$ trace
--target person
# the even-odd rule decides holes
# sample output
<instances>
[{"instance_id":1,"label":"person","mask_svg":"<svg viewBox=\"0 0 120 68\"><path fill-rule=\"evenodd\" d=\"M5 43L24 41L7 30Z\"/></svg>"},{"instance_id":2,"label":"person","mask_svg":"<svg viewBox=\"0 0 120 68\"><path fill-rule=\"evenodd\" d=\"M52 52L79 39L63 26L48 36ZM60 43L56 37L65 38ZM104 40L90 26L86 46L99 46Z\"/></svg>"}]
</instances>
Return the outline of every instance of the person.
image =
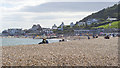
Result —
<instances>
[{"instance_id":1,"label":"person","mask_svg":"<svg viewBox=\"0 0 120 68\"><path fill-rule=\"evenodd\" d=\"M65 41L63 38L62 41Z\"/></svg>"},{"instance_id":2,"label":"person","mask_svg":"<svg viewBox=\"0 0 120 68\"><path fill-rule=\"evenodd\" d=\"M58 41L61 42L66 41L63 39L61 40Z\"/></svg>"},{"instance_id":3,"label":"person","mask_svg":"<svg viewBox=\"0 0 120 68\"><path fill-rule=\"evenodd\" d=\"M33 39L35 39L35 36L33 36Z\"/></svg>"},{"instance_id":4,"label":"person","mask_svg":"<svg viewBox=\"0 0 120 68\"><path fill-rule=\"evenodd\" d=\"M90 39L89 35L87 35L88 39Z\"/></svg>"},{"instance_id":5,"label":"person","mask_svg":"<svg viewBox=\"0 0 120 68\"><path fill-rule=\"evenodd\" d=\"M90 39L89 35L88 38L89 39Z\"/></svg>"},{"instance_id":6,"label":"person","mask_svg":"<svg viewBox=\"0 0 120 68\"><path fill-rule=\"evenodd\" d=\"M109 35L107 35L103 38L107 39L110 39Z\"/></svg>"},{"instance_id":7,"label":"person","mask_svg":"<svg viewBox=\"0 0 120 68\"><path fill-rule=\"evenodd\" d=\"M93 33L93 38L95 38L95 35Z\"/></svg>"},{"instance_id":8,"label":"person","mask_svg":"<svg viewBox=\"0 0 120 68\"><path fill-rule=\"evenodd\" d=\"M43 42L38 43L41 44L48 44L48 39L47 41L44 37L42 41Z\"/></svg>"},{"instance_id":9,"label":"person","mask_svg":"<svg viewBox=\"0 0 120 68\"><path fill-rule=\"evenodd\" d=\"M98 38L98 35L96 35L96 38Z\"/></svg>"},{"instance_id":10,"label":"person","mask_svg":"<svg viewBox=\"0 0 120 68\"><path fill-rule=\"evenodd\" d=\"M113 37L115 37L115 34L112 34Z\"/></svg>"}]
</instances>

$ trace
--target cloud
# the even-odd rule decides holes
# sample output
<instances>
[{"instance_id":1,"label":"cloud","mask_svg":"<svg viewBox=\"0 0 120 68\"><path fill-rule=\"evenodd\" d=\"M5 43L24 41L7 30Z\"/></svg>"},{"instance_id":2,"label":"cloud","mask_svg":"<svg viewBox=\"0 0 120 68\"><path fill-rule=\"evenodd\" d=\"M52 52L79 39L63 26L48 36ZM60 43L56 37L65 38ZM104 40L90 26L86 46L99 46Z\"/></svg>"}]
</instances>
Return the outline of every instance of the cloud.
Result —
<instances>
[{"instance_id":1,"label":"cloud","mask_svg":"<svg viewBox=\"0 0 120 68\"><path fill-rule=\"evenodd\" d=\"M4 16L2 17L2 21L6 22L5 21L7 22L10 21L8 22L13 21L11 22L23 21L25 19L21 16L23 15L19 15L15 14L16 15Z\"/></svg>"},{"instance_id":2,"label":"cloud","mask_svg":"<svg viewBox=\"0 0 120 68\"><path fill-rule=\"evenodd\" d=\"M45 3L40 5L34 6L27 6L22 9L20 9L24 12L77 12L92 11L97 11L101 9L105 8L116 3L112 2L48 2L50 3Z\"/></svg>"},{"instance_id":3,"label":"cloud","mask_svg":"<svg viewBox=\"0 0 120 68\"><path fill-rule=\"evenodd\" d=\"M14 10L11 12L15 11L13 12L20 10L20 9L25 7L26 6L35 6L49 2L119 2L119 0L1 0L0 3L0 7L1 7L5 10L3 11L7 11L11 10L9 11Z\"/></svg>"},{"instance_id":4,"label":"cloud","mask_svg":"<svg viewBox=\"0 0 120 68\"><path fill-rule=\"evenodd\" d=\"M57 2L119 2L119 0L50 0L48 1Z\"/></svg>"}]
</instances>

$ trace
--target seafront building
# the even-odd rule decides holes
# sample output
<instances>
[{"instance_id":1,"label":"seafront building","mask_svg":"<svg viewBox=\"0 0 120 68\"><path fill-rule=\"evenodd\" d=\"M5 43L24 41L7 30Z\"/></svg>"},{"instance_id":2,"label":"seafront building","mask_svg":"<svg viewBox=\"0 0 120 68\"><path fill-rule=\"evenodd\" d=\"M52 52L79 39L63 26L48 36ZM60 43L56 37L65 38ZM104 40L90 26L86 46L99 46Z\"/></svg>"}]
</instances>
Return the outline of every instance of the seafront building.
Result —
<instances>
[{"instance_id":1,"label":"seafront building","mask_svg":"<svg viewBox=\"0 0 120 68\"><path fill-rule=\"evenodd\" d=\"M32 28L28 29L27 32L28 33L37 33L37 34L42 32L42 28L38 23L37 25L33 25Z\"/></svg>"},{"instance_id":2,"label":"seafront building","mask_svg":"<svg viewBox=\"0 0 120 68\"><path fill-rule=\"evenodd\" d=\"M2 30L2 35L7 36L8 36L8 32L9 31L5 30L3 32Z\"/></svg>"},{"instance_id":3,"label":"seafront building","mask_svg":"<svg viewBox=\"0 0 120 68\"><path fill-rule=\"evenodd\" d=\"M9 30L4 30L2 33L2 35L8 35L12 36L19 35L23 35L25 32L21 29L7 29Z\"/></svg>"},{"instance_id":4,"label":"seafront building","mask_svg":"<svg viewBox=\"0 0 120 68\"><path fill-rule=\"evenodd\" d=\"M62 27L60 28L64 27L64 22L62 22L62 24L58 27Z\"/></svg>"},{"instance_id":5,"label":"seafront building","mask_svg":"<svg viewBox=\"0 0 120 68\"><path fill-rule=\"evenodd\" d=\"M51 35L55 33L51 30L53 29L47 28L43 28L43 33L46 35Z\"/></svg>"},{"instance_id":6,"label":"seafront building","mask_svg":"<svg viewBox=\"0 0 120 68\"><path fill-rule=\"evenodd\" d=\"M65 27L64 22L61 22L63 23L59 26L58 30L59 30L63 31L64 25Z\"/></svg>"},{"instance_id":7,"label":"seafront building","mask_svg":"<svg viewBox=\"0 0 120 68\"><path fill-rule=\"evenodd\" d=\"M120 29L112 28L110 29L95 29L91 30L85 29L78 29L74 30L74 35L89 34L96 34L100 35L100 33L107 34L114 34L112 33L117 34L118 34L120 30Z\"/></svg>"},{"instance_id":8,"label":"seafront building","mask_svg":"<svg viewBox=\"0 0 120 68\"><path fill-rule=\"evenodd\" d=\"M42 27L38 24L37 25L33 25L32 28L25 30L25 34L30 35L28 36L35 35L33 36L38 35L42 35L43 33Z\"/></svg>"},{"instance_id":9,"label":"seafront building","mask_svg":"<svg viewBox=\"0 0 120 68\"><path fill-rule=\"evenodd\" d=\"M38 24L37 25L33 25L31 29L29 29L34 31L37 30L42 30L41 26Z\"/></svg>"},{"instance_id":10,"label":"seafront building","mask_svg":"<svg viewBox=\"0 0 120 68\"><path fill-rule=\"evenodd\" d=\"M23 30L21 29L12 29L4 30L2 33L3 36L17 36L24 35L31 36L35 36L39 35L39 36L44 34L45 35L49 35L54 34L52 30L53 29L47 28L42 28L38 23L37 25L33 25L32 28Z\"/></svg>"},{"instance_id":11,"label":"seafront building","mask_svg":"<svg viewBox=\"0 0 120 68\"><path fill-rule=\"evenodd\" d=\"M55 29L58 29L55 23L52 27L53 31Z\"/></svg>"},{"instance_id":12,"label":"seafront building","mask_svg":"<svg viewBox=\"0 0 120 68\"><path fill-rule=\"evenodd\" d=\"M90 30L84 29L80 29L78 30L74 30L74 35L78 35L87 34L98 34L98 31L96 30Z\"/></svg>"}]
</instances>

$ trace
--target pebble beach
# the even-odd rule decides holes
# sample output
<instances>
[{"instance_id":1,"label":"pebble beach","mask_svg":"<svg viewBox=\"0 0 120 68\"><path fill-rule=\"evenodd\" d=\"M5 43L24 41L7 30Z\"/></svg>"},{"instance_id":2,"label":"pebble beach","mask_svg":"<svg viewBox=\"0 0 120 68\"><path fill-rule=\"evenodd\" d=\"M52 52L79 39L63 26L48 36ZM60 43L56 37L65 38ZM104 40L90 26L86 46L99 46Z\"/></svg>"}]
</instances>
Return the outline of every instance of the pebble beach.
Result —
<instances>
[{"instance_id":1,"label":"pebble beach","mask_svg":"<svg viewBox=\"0 0 120 68\"><path fill-rule=\"evenodd\" d=\"M69 41L61 42L47 44L43 44L37 45L39 44L31 45L27 45L9 46L2 46L2 65L5 66L38 66L117 66L118 64L118 37L112 37L109 39L104 39L104 37L99 37L99 38L92 39L94 38L88 39L86 38L82 39L78 38L77 40L75 39Z\"/></svg>"}]
</instances>

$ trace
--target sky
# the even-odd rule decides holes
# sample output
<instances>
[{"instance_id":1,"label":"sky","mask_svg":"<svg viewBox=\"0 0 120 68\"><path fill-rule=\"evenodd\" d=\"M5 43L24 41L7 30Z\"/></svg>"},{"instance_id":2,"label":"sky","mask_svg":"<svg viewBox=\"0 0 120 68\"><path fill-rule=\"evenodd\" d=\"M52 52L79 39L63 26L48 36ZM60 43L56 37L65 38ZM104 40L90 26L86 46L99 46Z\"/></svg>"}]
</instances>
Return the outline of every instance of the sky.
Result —
<instances>
[{"instance_id":1,"label":"sky","mask_svg":"<svg viewBox=\"0 0 120 68\"><path fill-rule=\"evenodd\" d=\"M76 22L91 14L108 7L112 6L120 0L1 0L0 5L0 32L7 29L12 28L17 28L28 29L32 27L32 25L36 24L40 24L42 27L51 28L55 23L58 27L63 21L65 25L69 25L72 21L75 25Z\"/></svg>"}]
</instances>

